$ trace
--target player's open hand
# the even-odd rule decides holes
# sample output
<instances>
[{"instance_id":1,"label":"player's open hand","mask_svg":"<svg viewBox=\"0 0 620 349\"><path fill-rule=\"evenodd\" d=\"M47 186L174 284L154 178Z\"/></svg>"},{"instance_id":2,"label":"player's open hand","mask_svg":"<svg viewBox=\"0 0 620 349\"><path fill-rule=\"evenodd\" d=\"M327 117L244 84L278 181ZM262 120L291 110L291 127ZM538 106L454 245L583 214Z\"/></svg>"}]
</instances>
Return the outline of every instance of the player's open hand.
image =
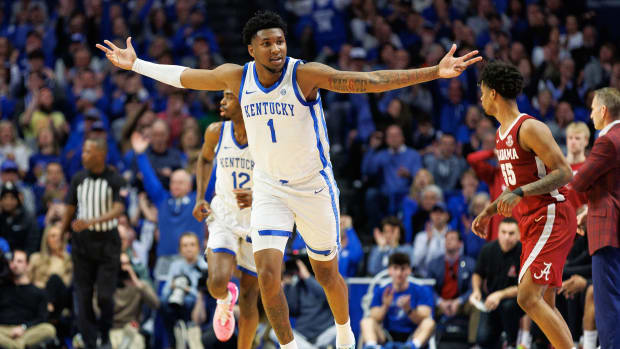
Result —
<instances>
[{"instance_id":1,"label":"player's open hand","mask_svg":"<svg viewBox=\"0 0 620 349\"><path fill-rule=\"evenodd\" d=\"M252 193L251 189L243 188L239 188L237 189L233 189L233 193L235 194L238 206L241 209L251 207L252 203Z\"/></svg>"},{"instance_id":2,"label":"player's open hand","mask_svg":"<svg viewBox=\"0 0 620 349\"><path fill-rule=\"evenodd\" d=\"M497 212L502 215L506 217L512 217L512 212L514 208L521 200L521 196L515 194L507 190L498 197L497 202Z\"/></svg>"},{"instance_id":3,"label":"player's open hand","mask_svg":"<svg viewBox=\"0 0 620 349\"><path fill-rule=\"evenodd\" d=\"M192 213L195 219L200 222L204 220L208 217L211 212L210 206L208 202L205 200L197 200Z\"/></svg>"},{"instance_id":4,"label":"player's open hand","mask_svg":"<svg viewBox=\"0 0 620 349\"><path fill-rule=\"evenodd\" d=\"M107 46L96 44L96 47L103 51L106 55L107 59L114 65L120 68L127 70L131 70L134 62L137 58L136 53L131 43L131 37L128 37L126 41L127 45L127 48L121 49L114 44L108 40L104 40L104 42Z\"/></svg>"},{"instance_id":5,"label":"player's open hand","mask_svg":"<svg viewBox=\"0 0 620 349\"><path fill-rule=\"evenodd\" d=\"M454 52L455 54L457 48L456 44L453 44L450 50L441 60L438 65L439 71L438 73L440 78L450 78L458 76L470 65L474 64L482 60L482 56L478 56L478 51L476 50L472 51L463 56L459 57L454 57Z\"/></svg>"}]
</instances>

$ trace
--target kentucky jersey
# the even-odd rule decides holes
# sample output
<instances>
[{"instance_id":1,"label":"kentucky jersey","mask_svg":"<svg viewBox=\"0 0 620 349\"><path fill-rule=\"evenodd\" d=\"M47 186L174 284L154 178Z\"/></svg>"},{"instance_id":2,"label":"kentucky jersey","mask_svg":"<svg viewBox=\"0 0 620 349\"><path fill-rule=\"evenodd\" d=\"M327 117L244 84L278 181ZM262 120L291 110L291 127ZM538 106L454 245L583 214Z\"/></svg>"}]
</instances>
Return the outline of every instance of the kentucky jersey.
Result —
<instances>
[{"instance_id":1,"label":"kentucky jersey","mask_svg":"<svg viewBox=\"0 0 620 349\"><path fill-rule=\"evenodd\" d=\"M549 172L542 160L533 152L524 150L520 145L518 139L518 132L523 122L528 119L533 119L533 117L525 114L520 114L513 122L506 131L504 135L499 128L496 134L496 145L498 161L506 186L512 191L519 187L536 181L544 177ZM518 206L519 212L523 215L553 203L557 203L565 201L566 193L566 188L562 187L545 194L530 196L524 196Z\"/></svg>"},{"instance_id":2,"label":"kentucky jersey","mask_svg":"<svg viewBox=\"0 0 620 349\"><path fill-rule=\"evenodd\" d=\"M237 203L236 197L233 192L234 189L251 189L253 185L253 171L255 164L249 151L247 144L242 146L236 140L234 136L234 130L232 121L224 121L222 125L220 133L220 140L216 148L215 155L216 166L215 171L216 180L215 185L215 196L210 204L214 212L215 218L223 220L230 226L243 231L247 234L249 231L249 222L250 208L239 209Z\"/></svg>"},{"instance_id":3,"label":"kentucky jersey","mask_svg":"<svg viewBox=\"0 0 620 349\"><path fill-rule=\"evenodd\" d=\"M296 82L296 71L302 60L287 57L279 80L270 87L264 87L259 81L254 61L245 64L239 94L239 100L243 114L248 140L252 156L256 163L256 171L282 183L291 183L315 175L330 165L327 131L320 99L318 95L316 101L306 102Z\"/></svg>"}]
</instances>

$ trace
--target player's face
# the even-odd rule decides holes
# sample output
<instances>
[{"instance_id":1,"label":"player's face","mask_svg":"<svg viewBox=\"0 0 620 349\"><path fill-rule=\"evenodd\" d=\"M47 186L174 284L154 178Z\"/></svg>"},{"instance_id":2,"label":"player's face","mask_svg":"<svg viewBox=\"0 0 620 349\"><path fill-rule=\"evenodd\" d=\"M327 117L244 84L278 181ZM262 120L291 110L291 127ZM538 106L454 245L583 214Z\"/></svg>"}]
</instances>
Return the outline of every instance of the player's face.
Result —
<instances>
[{"instance_id":1,"label":"player's face","mask_svg":"<svg viewBox=\"0 0 620 349\"><path fill-rule=\"evenodd\" d=\"M503 252L509 251L516 245L520 238L519 230L517 224L513 223L500 223L498 230L498 242Z\"/></svg>"},{"instance_id":2,"label":"player's face","mask_svg":"<svg viewBox=\"0 0 620 349\"><path fill-rule=\"evenodd\" d=\"M603 107L604 107L600 101L599 100L598 96L594 96L591 107L592 109L591 114L591 118L593 121L595 129L600 130L604 128L604 114Z\"/></svg>"},{"instance_id":3,"label":"player's face","mask_svg":"<svg viewBox=\"0 0 620 349\"><path fill-rule=\"evenodd\" d=\"M585 134L578 132L572 132L567 134L567 148L570 153L578 153L584 151L588 143Z\"/></svg>"},{"instance_id":4,"label":"player's face","mask_svg":"<svg viewBox=\"0 0 620 349\"><path fill-rule=\"evenodd\" d=\"M282 71L286 59L287 49L285 38L282 29L278 28L270 28L258 31L252 40L252 44L248 46L249 53L255 60L259 64L272 73L278 73Z\"/></svg>"},{"instance_id":5,"label":"player's face","mask_svg":"<svg viewBox=\"0 0 620 349\"><path fill-rule=\"evenodd\" d=\"M230 90L225 90L222 98L220 102L220 116L224 118L229 119L233 118L236 114L240 112L240 107L237 99Z\"/></svg>"},{"instance_id":6,"label":"player's face","mask_svg":"<svg viewBox=\"0 0 620 349\"><path fill-rule=\"evenodd\" d=\"M494 98L496 93L495 90L493 90L489 88L483 83L482 82L480 86L481 88L481 102L483 109L487 115L494 115L495 111Z\"/></svg>"}]
</instances>

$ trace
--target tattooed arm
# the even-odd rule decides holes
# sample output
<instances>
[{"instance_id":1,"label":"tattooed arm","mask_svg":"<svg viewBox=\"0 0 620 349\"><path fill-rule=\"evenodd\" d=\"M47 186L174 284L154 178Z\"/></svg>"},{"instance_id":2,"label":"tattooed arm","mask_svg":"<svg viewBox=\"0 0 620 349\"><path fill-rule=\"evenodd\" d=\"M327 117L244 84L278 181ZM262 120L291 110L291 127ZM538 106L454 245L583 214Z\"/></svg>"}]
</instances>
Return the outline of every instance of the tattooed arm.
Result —
<instances>
[{"instance_id":1,"label":"tattooed arm","mask_svg":"<svg viewBox=\"0 0 620 349\"><path fill-rule=\"evenodd\" d=\"M357 93L380 92L401 88L439 78L449 78L458 76L470 65L480 61L482 57L476 56L479 51L473 51L459 58L453 56L456 49L456 44L451 49L436 66L424 68L404 70L384 70L369 72L340 71L319 63L310 63L302 65L298 69L297 81L306 97L313 96L318 88L344 93Z\"/></svg>"},{"instance_id":2,"label":"tattooed arm","mask_svg":"<svg viewBox=\"0 0 620 349\"><path fill-rule=\"evenodd\" d=\"M523 123L519 132L519 141L522 147L535 153L536 155L550 171L546 176L532 183L522 186L524 196L528 196L544 194L560 188L571 181L573 177L571 168L547 126L543 123L537 120L530 119Z\"/></svg>"}]
</instances>

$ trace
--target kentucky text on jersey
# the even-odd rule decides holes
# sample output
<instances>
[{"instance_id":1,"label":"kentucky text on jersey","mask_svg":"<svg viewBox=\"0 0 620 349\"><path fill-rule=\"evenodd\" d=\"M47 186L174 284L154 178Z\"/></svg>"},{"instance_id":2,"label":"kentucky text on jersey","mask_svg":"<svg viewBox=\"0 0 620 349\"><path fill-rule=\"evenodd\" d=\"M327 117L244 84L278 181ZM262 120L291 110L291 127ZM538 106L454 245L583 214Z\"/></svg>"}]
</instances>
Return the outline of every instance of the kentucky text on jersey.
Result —
<instances>
[{"instance_id":1,"label":"kentucky text on jersey","mask_svg":"<svg viewBox=\"0 0 620 349\"><path fill-rule=\"evenodd\" d=\"M519 159L519 157L515 149L514 148L510 148L508 149L498 149L498 153L497 155L499 160L502 161L512 160Z\"/></svg>"},{"instance_id":2,"label":"kentucky text on jersey","mask_svg":"<svg viewBox=\"0 0 620 349\"><path fill-rule=\"evenodd\" d=\"M252 171L254 167L254 161L249 159L237 157L218 157L218 162L219 162L218 166L225 168L233 167L241 169L246 169Z\"/></svg>"},{"instance_id":3,"label":"kentucky text on jersey","mask_svg":"<svg viewBox=\"0 0 620 349\"><path fill-rule=\"evenodd\" d=\"M294 105L285 103L275 102L260 102L249 104L244 106L245 116L248 117L252 117L265 115L270 116L276 115L289 116L294 116Z\"/></svg>"}]
</instances>

